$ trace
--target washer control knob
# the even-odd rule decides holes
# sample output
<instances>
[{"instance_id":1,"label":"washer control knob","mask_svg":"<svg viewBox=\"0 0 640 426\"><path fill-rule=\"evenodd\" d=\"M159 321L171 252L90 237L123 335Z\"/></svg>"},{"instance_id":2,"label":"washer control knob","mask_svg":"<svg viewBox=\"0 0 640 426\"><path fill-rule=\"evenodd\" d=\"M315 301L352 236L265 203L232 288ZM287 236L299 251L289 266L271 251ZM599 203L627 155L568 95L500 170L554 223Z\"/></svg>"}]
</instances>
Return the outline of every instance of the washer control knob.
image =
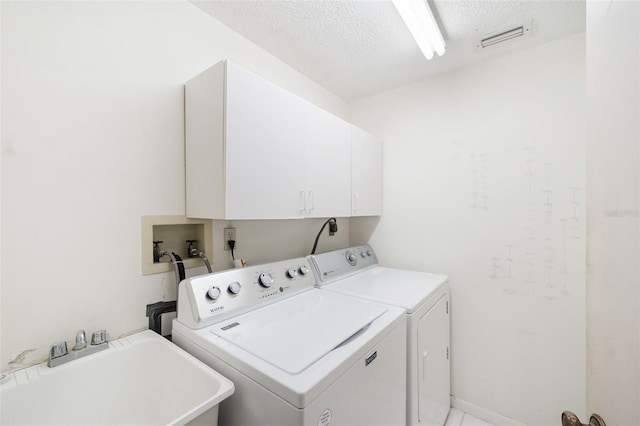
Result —
<instances>
[{"instance_id":1,"label":"washer control knob","mask_svg":"<svg viewBox=\"0 0 640 426\"><path fill-rule=\"evenodd\" d=\"M240 292L241 288L241 287L240 283L236 281L237 282L232 282L228 287L228 291L232 294L236 295Z\"/></svg>"},{"instance_id":2,"label":"washer control knob","mask_svg":"<svg viewBox=\"0 0 640 426\"><path fill-rule=\"evenodd\" d=\"M299 272L302 276L306 276L309 272L309 268L305 265L303 265L299 267Z\"/></svg>"},{"instance_id":3,"label":"washer control knob","mask_svg":"<svg viewBox=\"0 0 640 426\"><path fill-rule=\"evenodd\" d=\"M215 286L212 286L207 292L207 297L212 300L216 300L221 296L221 292L219 288Z\"/></svg>"},{"instance_id":4,"label":"washer control knob","mask_svg":"<svg viewBox=\"0 0 640 426\"><path fill-rule=\"evenodd\" d=\"M360 255L363 259L366 258L366 255L364 251L362 251L361 250Z\"/></svg>"},{"instance_id":5,"label":"washer control knob","mask_svg":"<svg viewBox=\"0 0 640 426\"><path fill-rule=\"evenodd\" d=\"M368 255L366 256L370 256L369 257L373 255L371 254L373 254L371 250L369 250L371 249L367 250L366 254Z\"/></svg>"},{"instance_id":6,"label":"washer control knob","mask_svg":"<svg viewBox=\"0 0 640 426\"><path fill-rule=\"evenodd\" d=\"M273 284L273 280L272 276L268 273L261 273L259 276L258 281L260 285L266 288L268 288Z\"/></svg>"},{"instance_id":7,"label":"washer control knob","mask_svg":"<svg viewBox=\"0 0 640 426\"><path fill-rule=\"evenodd\" d=\"M293 279L291 278L295 278L297 275L297 270L294 268L289 268L286 273L287 277Z\"/></svg>"},{"instance_id":8,"label":"washer control knob","mask_svg":"<svg viewBox=\"0 0 640 426\"><path fill-rule=\"evenodd\" d=\"M357 262L357 258L355 254L349 251L347 251L345 255L347 262L353 266L355 266Z\"/></svg>"}]
</instances>

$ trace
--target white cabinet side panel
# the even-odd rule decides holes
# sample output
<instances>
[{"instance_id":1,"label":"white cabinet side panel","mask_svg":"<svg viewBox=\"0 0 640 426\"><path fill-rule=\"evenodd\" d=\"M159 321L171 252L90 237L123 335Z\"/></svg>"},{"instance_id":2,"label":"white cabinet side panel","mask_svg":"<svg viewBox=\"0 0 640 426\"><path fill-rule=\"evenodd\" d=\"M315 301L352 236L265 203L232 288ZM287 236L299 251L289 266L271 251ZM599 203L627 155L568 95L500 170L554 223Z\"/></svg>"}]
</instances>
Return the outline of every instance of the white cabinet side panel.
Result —
<instances>
[{"instance_id":1,"label":"white cabinet side panel","mask_svg":"<svg viewBox=\"0 0 640 426\"><path fill-rule=\"evenodd\" d=\"M185 84L185 150L186 172L186 213L188 217L220 219L224 217L225 196L224 159L224 63L222 62L208 69Z\"/></svg>"}]
</instances>

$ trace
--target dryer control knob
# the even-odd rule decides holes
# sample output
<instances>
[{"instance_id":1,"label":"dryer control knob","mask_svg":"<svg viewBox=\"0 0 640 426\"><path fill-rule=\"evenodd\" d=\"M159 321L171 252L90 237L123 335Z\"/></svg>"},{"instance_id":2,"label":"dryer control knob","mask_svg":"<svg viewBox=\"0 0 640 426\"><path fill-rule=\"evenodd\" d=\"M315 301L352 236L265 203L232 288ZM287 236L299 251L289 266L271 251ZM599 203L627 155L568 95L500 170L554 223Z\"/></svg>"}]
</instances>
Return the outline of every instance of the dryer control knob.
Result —
<instances>
[{"instance_id":1,"label":"dryer control knob","mask_svg":"<svg viewBox=\"0 0 640 426\"><path fill-rule=\"evenodd\" d=\"M297 270L294 268L289 268L286 273L287 277L291 278L295 278L297 275Z\"/></svg>"},{"instance_id":2,"label":"dryer control knob","mask_svg":"<svg viewBox=\"0 0 640 426\"><path fill-rule=\"evenodd\" d=\"M304 276L306 276L309 272L309 268L305 265L303 265L299 267L299 273Z\"/></svg>"},{"instance_id":3,"label":"dryer control knob","mask_svg":"<svg viewBox=\"0 0 640 426\"><path fill-rule=\"evenodd\" d=\"M273 284L273 280L272 276L268 273L261 273L258 278L258 281L260 285L266 288L268 288Z\"/></svg>"},{"instance_id":4,"label":"dryer control knob","mask_svg":"<svg viewBox=\"0 0 640 426\"><path fill-rule=\"evenodd\" d=\"M217 300L220 297L221 293L220 289L218 287L212 286L207 292L207 297L213 300Z\"/></svg>"},{"instance_id":5,"label":"dryer control knob","mask_svg":"<svg viewBox=\"0 0 640 426\"><path fill-rule=\"evenodd\" d=\"M232 294L236 294L236 295L240 292L241 288L241 286L239 282L232 282L228 287L228 291Z\"/></svg>"}]
</instances>

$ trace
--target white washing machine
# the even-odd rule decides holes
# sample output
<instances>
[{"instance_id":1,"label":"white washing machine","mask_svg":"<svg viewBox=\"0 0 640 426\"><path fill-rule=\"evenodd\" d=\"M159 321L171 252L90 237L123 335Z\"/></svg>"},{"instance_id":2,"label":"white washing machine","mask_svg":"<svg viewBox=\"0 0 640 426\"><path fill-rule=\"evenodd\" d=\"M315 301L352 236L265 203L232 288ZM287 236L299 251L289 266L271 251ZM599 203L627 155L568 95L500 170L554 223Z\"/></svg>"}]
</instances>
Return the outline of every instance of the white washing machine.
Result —
<instances>
[{"instance_id":1,"label":"white washing machine","mask_svg":"<svg viewBox=\"0 0 640 426\"><path fill-rule=\"evenodd\" d=\"M316 286L325 290L401 307L406 310L407 326L407 425L444 425L450 406L449 315L449 305L450 289L447 276L436 274L380 267L374 251L368 244L310 256L316 278Z\"/></svg>"},{"instance_id":2,"label":"white washing machine","mask_svg":"<svg viewBox=\"0 0 640 426\"><path fill-rule=\"evenodd\" d=\"M281 262L229 270L191 278L180 282L177 317L173 323L173 342L233 381L237 391L220 405L219 420L221 425L322 425L398 425L406 423L406 318L404 309L314 288L315 282L308 259L301 258Z\"/></svg>"}]
</instances>

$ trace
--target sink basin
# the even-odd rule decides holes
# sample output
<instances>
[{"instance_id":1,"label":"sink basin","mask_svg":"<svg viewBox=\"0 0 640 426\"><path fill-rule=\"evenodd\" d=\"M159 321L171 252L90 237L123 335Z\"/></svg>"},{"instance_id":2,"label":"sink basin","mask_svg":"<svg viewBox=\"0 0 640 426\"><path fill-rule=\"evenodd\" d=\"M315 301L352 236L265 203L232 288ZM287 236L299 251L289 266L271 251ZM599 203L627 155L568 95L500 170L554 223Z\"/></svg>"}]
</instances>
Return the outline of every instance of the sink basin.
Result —
<instances>
[{"instance_id":1,"label":"sink basin","mask_svg":"<svg viewBox=\"0 0 640 426\"><path fill-rule=\"evenodd\" d=\"M216 424L219 403L234 392L233 383L162 337L151 331L145 331L110 342L110 348L51 369L44 363L7 375L0 384L0 425L158 425L200 423Z\"/></svg>"}]
</instances>

